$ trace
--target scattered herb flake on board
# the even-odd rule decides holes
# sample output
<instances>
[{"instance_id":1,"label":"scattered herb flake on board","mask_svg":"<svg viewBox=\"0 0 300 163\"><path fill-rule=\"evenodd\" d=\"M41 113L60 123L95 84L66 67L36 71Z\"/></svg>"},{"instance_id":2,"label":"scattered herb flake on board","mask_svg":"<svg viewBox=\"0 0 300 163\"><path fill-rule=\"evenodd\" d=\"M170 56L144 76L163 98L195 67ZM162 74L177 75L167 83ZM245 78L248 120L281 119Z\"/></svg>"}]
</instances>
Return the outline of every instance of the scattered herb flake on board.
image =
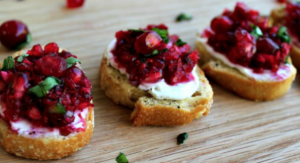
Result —
<instances>
[{"instance_id":1,"label":"scattered herb flake on board","mask_svg":"<svg viewBox=\"0 0 300 163\"><path fill-rule=\"evenodd\" d=\"M185 132L183 133L178 135L177 140L178 145L183 144L186 139L188 138L188 134Z\"/></svg>"},{"instance_id":2,"label":"scattered herb flake on board","mask_svg":"<svg viewBox=\"0 0 300 163\"><path fill-rule=\"evenodd\" d=\"M179 14L176 18L177 23L178 22L186 20L191 20L192 19L192 15L190 14L184 13Z\"/></svg>"},{"instance_id":3,"label":"scattered herb flake on board","mask_svg":"<svg viewBox=\"0 0 300 163\"><path fill-rule=\"evenodd\" d=\"M125 154L121 152L120 152L116 159L116 162L119 163L128 163L128 161Z\"/></svg>"}]
</instances>

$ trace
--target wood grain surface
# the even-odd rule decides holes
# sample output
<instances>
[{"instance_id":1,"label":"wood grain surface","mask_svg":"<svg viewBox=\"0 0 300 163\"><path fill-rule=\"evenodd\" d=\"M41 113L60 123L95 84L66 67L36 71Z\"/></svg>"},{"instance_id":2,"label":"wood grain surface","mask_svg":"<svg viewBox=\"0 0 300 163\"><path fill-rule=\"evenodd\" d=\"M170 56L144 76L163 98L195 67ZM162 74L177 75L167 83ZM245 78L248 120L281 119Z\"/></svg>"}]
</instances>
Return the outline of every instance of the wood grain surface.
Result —
<instances>
[{"instance_id":1,"label":"wood grain surface","mask_svg":"<svg viewBox=\"0 0 300 163\"><path fill-rule=\"evenodd\" d=\"M61 46L79 56L82 65L93 85L93 93L95 105L95 129L93 137L89 145L72 156L59 160L48 162L114 162L117 155L121 152L125 153L130 162L191 162L195 163L206 162L300 162L300 78L296 78L291 90L285 96L274 101L266 102L254 102L242 99L228 92L214 83L212 83L215 95L211 113L206 117L194 121L188 125L176 127L132 127L129 121L131 109L116 105L104 95L99 86L98 70L102 55L106 47L113 38L116 31L123 29L143 27L150 23L166 23L170 29L170 33L176 33L194 47L195 36L197 31L205 28L213 17L221 13L224 8L233 8L236 0L87 0L83 8L71 10L65 8L64 0L0 0L0 23L10 19L20 19L28 25L32 33L33 41L28 47L37 43L44 44L51 42L56 42ZM271 9L278 6L274 0L243 0L251 7L260 10L262 14L268 14ZM16 157L8 154L0 147L0 162L39 162ZM192 21L178 23L174 22L175 17L182 12L191 13L194 17ZM176 145L176 135L186 131L189 135L188 140L182 145ZM0 46L0 60L13 53Z\"/></svg>"}]
</instances>

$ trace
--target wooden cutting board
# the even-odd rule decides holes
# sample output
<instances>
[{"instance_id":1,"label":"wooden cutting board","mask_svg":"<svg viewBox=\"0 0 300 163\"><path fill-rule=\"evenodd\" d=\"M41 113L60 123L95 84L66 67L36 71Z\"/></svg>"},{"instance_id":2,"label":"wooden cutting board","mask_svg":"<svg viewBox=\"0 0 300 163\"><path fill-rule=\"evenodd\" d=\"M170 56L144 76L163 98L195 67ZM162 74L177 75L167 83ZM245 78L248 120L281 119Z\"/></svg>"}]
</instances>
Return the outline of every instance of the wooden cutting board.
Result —
<instances>
[{"instance_id":1,"label":"wooden cutting board","mask_svg":"<svg viewBox=\"0 0 300 163\"><path fill-rule=\"evenodd\" d=\"M33 41L30 46L38 43L43 44L50 42L56 42L61 46L79 56L83 67L93 84L93 93L95 105L95 130L91 143L83 149L71 156L55 162L114 162L117 155L121 152L125 153L130 162L212 162L295 162L300 160L300 78L296 78L291 90L285 96L274 101L266 102L256 102L245 100L228 92L216 84L212 83L215 95L211 113L206 117L194 121L188 125L176 127L132 127L129 121L131 110L115 104L103 94L99 86L98 70L102 55L106 47L113 38L116 31L123 29L143 27L150 23L164 23L168 25L171 33L176 33L194 47L195 36L197 31L205 28L213 17L221 13L224 8L233 8L236 0L118 0L88 0L83 8L71 10L65 8L64 0L8 0L0 2L0 23L10 19L20 19L28 25L32 33ZM246 0L247 4L267 15L271 9L278 6L274 0ZM0 147L0 162L37 162L16 157L8 154ZM178 23L174 22L175 17L182 12L191 13L194 17L192 21ZM175 143L177 135L183 132L187 132L189 137L185 144L179 146ZM13 53L6 50L0 45L0 60Z\"/></svg>"}]
</instances>

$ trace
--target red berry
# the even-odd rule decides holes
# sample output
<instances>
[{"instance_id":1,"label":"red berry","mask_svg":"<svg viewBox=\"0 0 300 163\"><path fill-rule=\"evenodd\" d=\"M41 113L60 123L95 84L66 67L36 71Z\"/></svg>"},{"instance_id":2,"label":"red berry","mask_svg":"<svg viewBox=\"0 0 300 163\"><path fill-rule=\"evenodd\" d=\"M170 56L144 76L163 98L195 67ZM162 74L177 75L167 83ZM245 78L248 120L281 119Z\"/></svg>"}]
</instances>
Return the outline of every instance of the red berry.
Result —
<instances>
[{"instance_id":1,"label":"red berry","mask_svg":"<svg viewBox=\"0 0 300 163\"><path fill-rule=\"evenodd\" d=\"M83 74L82 70L76 67L72 67L68 69L67 68L66 75L69 79L73 80L73 82L77 84L81 79L81 78Z\"/></svg>"},{"instance_id":2,"label":"red berry","mask_svg":"<svg viewBox=\"0 0 300 163\"><path fill-rule=\"evenodd\" d=\"M230 30L233 26L233 21L231 20L226 16L220 16L222 17L217 17L212 20L211 25L211 29L216 32L221 32Z\"/></svg>"},{"instance_id":3,"label":"red berry","mask_svg":"<svg viewBox=\"0 0 300 163\"><path fill-rule=\"evenodd\" d=\"M50 43L46 45L44 49L44 51L46 54L53 53L58 53L59 52L59 48L57 44L55 43Z\"/></svg>"},{"instance_id":4,"label":"red berry","mask_svg":"<svg viewBox=\"0 0 300 163\"><path fill-rule=\"evenodd\" d=\"M42 56L44 52L42 46L39 44L35 45L34 45L31 50L30 49L27 53L30 55L38 56Z\"/></svg>"},{"instance_id":5,"label":"red berry","mask_svg":"<svg viewBox=\"0 0 300 163\"><path fill-rule=\"evenodd\" d=\"M23 22L15 20L11 20L4 22L0 27L0 41L4 47L8 48L9 49L20 49L27 45L31 40L30 33L27 27Z\"/></svg>"},{"instance_id":6,"label":"red berry","mask_svg":"<svg viewBox=\"0 0 300 163\"><path fill-rule=\"evenodd\" d=\"M67 64L66 60L56 55L52 56L50 55L46 55L48 56L45 56L36 61L36 70L41 72L43 75L47 76L51 76L60 77L64 72L67 68Z\"/></svg>"},{"instance_id":7,"label":"red berry","mask_svg":"<svg viewBox=\"0 0 300 163\"><path fill-rule=\"evenodd\" d=\"M34 120L38 120L42 118L41 114L38 108L37 107L34 107L30 108L27 112L28 116L32 119Z\"/></svg>"},{"instance_id":8,"label":"red berry","mask_svg":"<svg viewBox=\"0 0 300 163\"><path fill-rule=\"evenodd\" d=\"M69 8L76 8L80 7L84 4L84 0L66 0L67 6Z\"/></svg>"},{"instance_id":9,"label":"red berry","mask_svg":"<svg viewBox=\"0 0 300 163\"><path fill-rule=\"evenodd\" d=\"M285 3L289 0L277 0L278 3Z\"/></svg>"},{"instance_id":10,"label":"red berry","mask_svg":"<svg viewBox=\"0 0 300 163\"><path fill-rule=\"evenodd\" d=\"M257 52L259 53L270 54L274 54L276 50L278 50L280 48L272 39L268 38L259 38L257 41Z\"/></svg>"},{"instance_id":11,"label":"red berry","mask_svg":"<svg viewBox=\"0 0 300 163\"><path fill-rule=\"evenodd\" d=\"M135 48L137 52L142 54L147 55L152 54L152 53L154 50L163 49L160 47L163 43L162 39L156 32L152 31L149 31L151 32L146 32L138 37L134 45Z\"/></svg>"}]
</instances>

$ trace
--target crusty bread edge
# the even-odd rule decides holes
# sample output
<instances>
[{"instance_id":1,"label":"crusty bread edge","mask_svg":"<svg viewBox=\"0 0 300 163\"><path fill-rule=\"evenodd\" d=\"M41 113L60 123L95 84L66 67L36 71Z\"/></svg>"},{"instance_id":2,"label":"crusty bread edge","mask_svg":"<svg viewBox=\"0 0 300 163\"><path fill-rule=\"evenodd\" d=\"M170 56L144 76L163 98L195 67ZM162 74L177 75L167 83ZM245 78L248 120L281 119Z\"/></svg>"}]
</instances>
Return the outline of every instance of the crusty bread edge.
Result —
<instances>
[{"instance_id":1,"label":"crusty bread edge","mask_svg":"<svg viewBox=\"0 0 300 163\"><path fill-rule=\"evenodd\" d=\"M196 48L199 52L201 56L205 56L206 61L207 62L203 64L202 68L205 73L208 76L225 88L231 91L244 98L257 101L261 101L272 100L282 96L288 91L296 75L296 69L292 66L291 76L286 79L279 81L269 81L271 82L263 81L257 81L252 78L247 76L232 68L222 63L222 61L216 59L211 56L209 52L206 48L201 41L197 40L196 43Z\"/></svg>"},{"instance_id":2,"label":"crusty bread edge","mask_svg":"<svg viewBox=\"0 0 300 163\"><path fill-rule=\"evenodd\" d=\"M286 14L284 8L279 8L277 9L273 9L270 14L270 16L272 19L274 24L276 25L280 25L282 22ZM292 47L290 53L290 57L291 55L293 65L299 70L300 70L300 47L293 44L292 43Z\"/></svg>"},{"instance_id":3,"label":"crusty bread edge","mask_svg":"<svg viewBox=\"0 0 300 163\"><path fill-rule=\"evenodd\" d=\"M59 159L68 156L81 149L88 144L91 138L93 133L94 121L94 114L93 107L90 107L86 121L87 127L85 131L77 133L71 134L65 137L62 136L58 137L51 137L31 138L22 136L17 134L13 132L8 128L7 123L0 119L0 142L3 147L7 152L15 155L21 157L30 159L45 160ZM26 52L22 50L13 54L13 58L19 56ZM0 64L0 69L2 66L2 61Z\"/></svg>"},{"instance_id":4,"label":"crusty bread edge","mask_svg":"<svg viewBox=\"0 0 300 163\"><path fill-rule=\"evenodd\" d=\"M198 74L202 75L201 81L203 82L208 89L207 97L202 97L198 102L196 107L192 111L188 111L184 109L180 109L161 105L160 106L150 107L143 105L143 100L151 98L147 92L131 85L125 75L121 75L117 70L108 65L106 57L103 57L101 63L99 72L101 89L105 91L106 95L115 103L124 105L134 109L134 111L132 112L130 120L133 122L133 126L143 126L147 125L158 126L175 126L182 125L190 123L193 119L198 118L204 115L204 116L208 114L212 103L213 96L213 92L211 87L208 81L205 77L203 72L199 67L197 70ZM138 96L134 99L124 95L131 91L137 92ZM117 77L111 75L110 71L114 71L119 74Z\"/></svg>"}]
</instances>

